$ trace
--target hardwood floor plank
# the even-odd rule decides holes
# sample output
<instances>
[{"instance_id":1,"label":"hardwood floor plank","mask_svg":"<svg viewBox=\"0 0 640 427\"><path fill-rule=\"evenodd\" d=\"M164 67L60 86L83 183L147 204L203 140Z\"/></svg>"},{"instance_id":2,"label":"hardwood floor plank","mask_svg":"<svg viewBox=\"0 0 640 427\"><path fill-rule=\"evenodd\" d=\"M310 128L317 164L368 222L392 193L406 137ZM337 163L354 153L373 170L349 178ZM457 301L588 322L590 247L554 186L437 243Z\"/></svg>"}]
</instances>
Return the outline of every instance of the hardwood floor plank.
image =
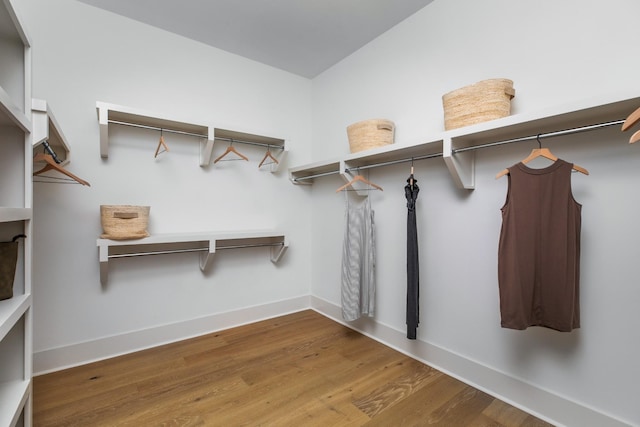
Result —
<instances>
[{"instance_id":1,"label":"hardwood floor plank","mask_svg":"<svg viewBox=\"0 0 640 427\"><path fill-rule=\"evenodd\" d=\"M436 379L427 387L421 388L394 405L379 413L366 424L366 426L412 426L429 425L428 421L432 413L445 404L459 393L465 389L465 385L446 376L443 375Z\"/></svg>"},{"instance_id":2,"label":"hardwood floor plank","mask_svg":"<svg viewBox=\"0 0 640 427\"><path fill-rule=\"evenodd\" d=\"M510 426L521 426L525 421L529 414L502 401L498 400L494 400L482 413L488 417L501 425Z\"/></svg>"},{"instance_id":3,"label":"hardwood floor plank","mask_svg":"<svg viewBox=\"0 0 640 427\"><path fill-rule=\"evenodd\" d=\"M427 386L433 381L440 377L439 372L427 366L423 365L415 368L407 374L400 376L393 380L388 382L367 395L354 400L354 405L367 415L372 418L387 408L404 399L421 388Z\"/></svg>"},{"instance_id":4,"label":"hardwood floor plank","mask_svg":"<svg viewBox=\"0 0 640 427\"><path fill-rule=\"evenodd\" d=\"M493 398L311 310L301 312L259 322L34 378L34 425L39 426L253 426L385 426L416 425L508 427L549 427L540 420Z\"/></svg>"}]
</instances>

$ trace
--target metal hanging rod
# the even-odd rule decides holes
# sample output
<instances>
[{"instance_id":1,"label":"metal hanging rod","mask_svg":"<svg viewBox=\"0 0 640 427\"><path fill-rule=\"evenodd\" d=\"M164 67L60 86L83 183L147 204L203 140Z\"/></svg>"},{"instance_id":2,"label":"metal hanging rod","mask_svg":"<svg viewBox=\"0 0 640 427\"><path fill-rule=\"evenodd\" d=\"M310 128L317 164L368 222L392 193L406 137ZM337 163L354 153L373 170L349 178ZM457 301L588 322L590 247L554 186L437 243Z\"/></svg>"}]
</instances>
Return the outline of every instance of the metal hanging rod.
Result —
<instances>
[{"instance_id":1,"label":"metal hanging rod","mask_svg":"<svg viewBox=\"0 0 640 427\"><path fill-rule=\"evenodd\" d=\"M133 127L177 134L207 139L208 135L194 133L164 128L121 121L113 120L108 120L108 123ZM232 143L238 143L266 147L276 149L284 149L284 147L280 145L257 142L224 137L214 137L215 140L225 141Z\"/></svg>"},{"instance_id":2,"label":"metal hanging rod","mask_svg":"<svg viewBox=\"0 0 640 427\"><path fill-rule=\"evenodd\" d=\"M307 176L294 178L293 181L297 182L326 176L337 174L341 171L336 170L334 171L333 171L322 173Z\"/></svg>"},{"instance_id":3,"label":"metal hanging rod","mask_svg":"<svg viewBox=\"0 0 640 427\"><path fill-rule=\"evenodd\" d=\"M439 157L443 157L443 152L439 153L436 153L408 158L391 161L372 164L363 166L348 168L345 169L345 172L348 172L373 168L386 166L403 163Z\"/></svg>"},{"instance_id":4,"label":"metal hanging rod","mask_svg":"<svg viewBox=\"0 0 640 427\"><path fill-rule=\"evenodd\" d=\"M238 140L234 138L220 137L215 137L215 140L228 141L226 142L235 143L239 143L251 145L260 146L266 147L274 149L284 149L284 146L266 143L262 143L250 141L242 140Z\"/></svg>"},{"instance_id":5,"label":"metal hanging rod","mask_svg":"<svg viewBox=\"0 0 640 427\"><path fill-rule=\"evenodd\" d=\"M165 254L187 253L192 252L208 252L210 248L193 248L189 249L181 249L162 251L155 251L136 253L128 254L124 254L108 255L108 259L115 258L122 258L139 256L143 256ZM237 249L249 248L258 247L267 247L284 246L284 243L274 243L270 244L264 244L242 245L231 246L217 247L216 250Z\"/></svg>"},{"instance_id":6,"label":"metal hanging rod","mask_svg":"<svg viewBox=\"0 0 640 427\"><path fill-rule=\"evenodd\" d=\"M108 123L122 125L126 126L146 129L172 133L203 138L208 138L208 136L206 135L199 134L171 129L167 129L153 126L138 124L126 122L113 120L108 120Z\"/></svg>"},{"instance_id":7,"label":"metal hanging rod","mask_svg":"<svg viewBox=\"0 0 640 427\"><path fill-rule=\"evenodd\" d=\"M356 170L363 170L378 167L387 166L395 164L405 163L437 157L441 157L443 153L435 153L427 155L418 156L391 161L372 164L364 166L354 167L345 169L346 173ZM337 174L341 172L337 170L333 171L296 178L292 180L296 182Z\"/></svg>"},{"instance_id":8,"label":"metal hanging rod","mask_svg":"<svg viewBox=\"0 0 640 427\"><path fill-rule=\"evenodd\" d=\"M451 150L453 154L502 145L512 143L535 140L539 138L543 138L567 135L598 129L605 127L622 124L625 120L617 120L613 121L602 123L579 127L558 131L544 133L494 142L468 147Z\"/></svg>"}]
</instances>

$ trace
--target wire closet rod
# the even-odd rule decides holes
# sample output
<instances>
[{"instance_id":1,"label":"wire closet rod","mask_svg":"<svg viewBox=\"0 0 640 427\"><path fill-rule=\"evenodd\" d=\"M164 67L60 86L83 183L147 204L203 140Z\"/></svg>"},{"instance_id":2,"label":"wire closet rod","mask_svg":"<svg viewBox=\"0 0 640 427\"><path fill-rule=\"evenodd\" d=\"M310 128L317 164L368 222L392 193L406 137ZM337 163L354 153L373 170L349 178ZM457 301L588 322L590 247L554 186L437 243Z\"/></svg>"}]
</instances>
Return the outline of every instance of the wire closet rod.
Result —
<instances>
[{"instance_id":1,"label":"wire closet rod","mask_svg":"<svg viewBox=\"0 0 640 427\"><path fill-rule=\"evenodd\" d=\"M377 167L387 166L395 164L404 163L438 157L442 157L442 153L435 153L433 154L418 156L391 161L384 162L355 167L347 168L345 170L346 173L356 170L364 170ZM326 176L333 175L341 172L339 170L322 173L301 177L292 179L297 182L316 178Z\"/></svg>"},{"instance_id":2,"label":"wire closet rod","mask_svg":"<svg viewBox=\"0 0 640 427\"><path fill-rule=\"evenodd\" d=\"M623 124L625 120L617 120L596 124L578 127L557 131L544 133L494 142L468 147L456 149L452 150L453 154L496 146L512 143L535 140L541 138L560 136L578 133L602 128L610 126Z\"/></svg>"},{"instance_id":3,"label":"wire closet rod","mask_svg":"<svg viewBox=\"0 0 640 427\"><path fill-rule=\"evenodd\" d=\"M207 139L208 135L194 133L153 126L114 120L108 120L108 123L127 126L158 131L190 136ZM280 145L257 142L224 137L214 137L214 139L233 143L238 143L266 147L276 149L284 149L284 147Z\"/></svg>"},{"instance_id":4,"label":"wire closet rod","mask_svg":"<svg viewBox=\"0 0 640 427\"><path fill-rule=\"evenodd\" d=\"M560 136L589 131L606 127L623 124L625 120L621 119L602 123L578 127L557 131L544 133L494 142L451 150L453 154L497 146L507 144L535 140L541 138ZM420 160L437 157L442 157L442 152L433 154L385 162L350 168L346 168L344 172L350 172L356 170L361 170ZM340 171L332 171L313 175L296 178L292 179L296 182L340 173Z\"/></svg>"},{"instance_id":5,"label":"wire closet rod","mask_svg":"<svg viewBox=\"0 0 640 427\"><path fill-rule=\"evenodd\" d=\"M193 248L189 249L182 249L162 251L155 251L138 253L126 254L108 255L108 259L115 258L122 258L139 256L143 256L165 254L187 253L192 252L200 252L209 251L209 248ZM274 243L272 244L265 244L243 245L217 247L216 250L237 249L249 248L258 247L269 247L284 246L284 243Z\"/></svg>"}]
</instances>

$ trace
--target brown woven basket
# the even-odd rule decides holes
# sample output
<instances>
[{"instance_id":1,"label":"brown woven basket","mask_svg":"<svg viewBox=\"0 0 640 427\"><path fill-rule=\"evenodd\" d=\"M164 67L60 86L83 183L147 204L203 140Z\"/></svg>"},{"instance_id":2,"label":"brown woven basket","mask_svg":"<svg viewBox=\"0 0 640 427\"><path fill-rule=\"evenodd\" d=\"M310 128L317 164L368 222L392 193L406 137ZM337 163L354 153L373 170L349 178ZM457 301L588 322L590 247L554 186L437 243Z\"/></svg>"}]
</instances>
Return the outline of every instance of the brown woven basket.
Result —
<instances>
[{"instance_id":1,"label":"brown woven basket","mask_svg":"<svg viewBox=\"0 0 640 427\"><path fill-rule=\"evenodd\" d=\"M511 99L516 95L512 80L507 79L491 79L478 82L474 84L457 89L442 96L444 111L445 129L448 130L496 119L510 115L511 105Z\"/></svg>"},{"instance_id":2,"label":"brown woven basket","mask_svg":"<svg viewBox=\"0 0 640 427\"><path fill-rule=\"evenodd\" d=\"M395 126L392 121L384 119L371 119L352 124L347 127L347 131L350 148L351 153L359 152L381 146L392 144L394 141Z\"/></svg>"},{"instance_id":3,"label":"brown woven basket","mask_svg":"<svg viewBox=\"0 0 640 427\"><path fill-rule=\"evenodd\" d=\"M150 207L146 206L122 205L101 205L100 209L103 232L101 238L116 240L140 239L149 236L147 230Z\"/></svg>"},{"instance_id":4,"label":"brown woven basket","mask_svg":"<svg viewBox=\"0 0 640 427\"><path fill-rule=\"evenodd\" d=\"M13 297L13 287L18 256L18 242L15 241L11 242L0 242L0 300L8 299Z\"/></svg>"}]
</instances>

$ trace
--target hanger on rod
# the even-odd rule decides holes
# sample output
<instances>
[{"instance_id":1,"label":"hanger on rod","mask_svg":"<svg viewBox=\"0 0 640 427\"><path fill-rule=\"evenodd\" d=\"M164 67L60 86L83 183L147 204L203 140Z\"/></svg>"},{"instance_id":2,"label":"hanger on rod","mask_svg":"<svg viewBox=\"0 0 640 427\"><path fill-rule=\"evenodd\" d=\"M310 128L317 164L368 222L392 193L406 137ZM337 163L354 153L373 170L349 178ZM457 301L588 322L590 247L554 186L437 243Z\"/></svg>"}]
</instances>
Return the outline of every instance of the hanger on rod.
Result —
<instances>
[{"instance_id":1,"label":"hanger on rod","mask_svg":"<svg viewBox=\"0 0 640 427\"><path fill-rule=\"evenodd\" d=\"M161 133L158 145L155 152L154 158L157 158L158 155L164 152L168 152L169 148L165 142L163 136L163 129L159 129Z\"/></svg>"},{"instance_id":2,"label":"hanger on rod","mask_svg":"<svg viewBox=\"0 0 640 427\"><path fill-rule=\"evenodd\" d=\"M91 186L88 182L80 178L69 172L55 162L53 158L50 154L39 153L34 156L33 161L36 162L40 162L44 161L46 164L42 169L33 173L34 177L50 170L54 170L59 172L69 177L80 184L87 186Z\"/></svg>"},{"instance_id":3,"label":"hanger on rod","mask_svg":"<svg viewBox=\"0 0 640 427\"><path fill-rule=\"evenodd\" d=\"M635 124L640 121L640 107L639 107L627 117L622 126L621 130L626 131ZM640 140L640 130L634 133L630 138L629 143L634 143Z\"/></svg>"},{"instance_id":4,"label":"hanger on rod","mask_svg":"<svg viewBox=\"0 0 640 427\"><path fill-rule=\"evenodd\" d=\"M258 166L258 168L262 167L262 166L267 159L268 158L269 158L273 161L272 162L277 164L279 163L277 159L273 156L270 150L270 146L268 146L267 150L264 156Z\"/></svg>"},{"instance_id":5,"label":"hanger on rod","mask_svg":"<svg viewBox=\"0 0 640 427\"><path fill-rule=\"evenodd\" d=\"M410 184L412 191L413 189L415 180L414 179L414 166L413 157L411 160L411 165L409 181L409 186Z\"/></svg>"},{"instance_id":6,"label":"hanger on rod","mask_svg":"<svg viewBox=\"0 0 640 427\"><path fill-rule=\"evenodd\" d=\"M355 176L354 177L354 178L346 184L337 189L336 192L339 192L344 190L348 187L352 186L353 184L357 182L361 182L377 190L383 191L383 188L375 184L368 180L363 176L359 174Z\"/></svg>"},{"instance_id":7,"label":"hanger on rod","mask_svg":"<svg viewBox=\"0 0 640 427\"><path fill-rule=\"evenodd\" d=\"M236 150L233 146L233 139L230 140L230 145L229 145L224 153L214 160L214 164L220 161L221 160L230 153L234 153L242 159L248 161L248 158ZM236 159L239 160L241 159Z\"/></svg>"},{"instance_id":8,"label":"hanger on rod","mask_svg":"<svg viewBox=\"0 0 640 427\"><path fill-rule=\"evenodd\" d=\"M558 158L554 155L551 152L548 148L541 147L541 143L538 135L536 139L540 148L534 148L529 155L529 156L522 160L521 159L521 163L525 164L538 157L543 157L555 162ZM586 175L590 174L586 169L578 165L573 164L573 169ZM496 175L496 179L508 174L510 170L504 169Z\"/></svg>"}]
</instances>

